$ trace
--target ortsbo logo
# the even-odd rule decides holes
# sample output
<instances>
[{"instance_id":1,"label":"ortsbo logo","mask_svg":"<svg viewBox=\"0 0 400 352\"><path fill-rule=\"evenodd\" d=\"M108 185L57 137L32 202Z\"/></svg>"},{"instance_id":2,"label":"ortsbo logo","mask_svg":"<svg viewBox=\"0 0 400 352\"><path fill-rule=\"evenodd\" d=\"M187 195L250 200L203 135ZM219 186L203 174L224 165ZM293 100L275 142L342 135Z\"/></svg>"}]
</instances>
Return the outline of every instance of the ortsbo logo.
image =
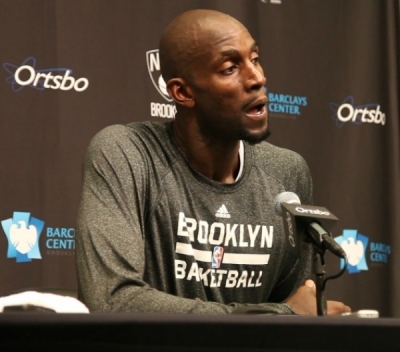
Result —
<instances>
[{"instance_id":1,"label":"ortsbo logo","mask_svg":"<svg viewBox=\"0 0 400 352\"><path fill-rule=\"evenodd\" d=\"M322 215L329 216L330 214L330 213L326 211L322 211L318 209L310 209L304 208L301 206L295 208L295 210L299 213L304 214L311 214Z\"/></svg>"},{"instance_id":2,"label":"ortsbo logo","mask_svg":"<svg viewBox=\"0 0 400 352\"><path fill-rule=\"evenodd\" d=\"M30 212L14 212L12 218L4 220L1 223L6 236L8 240L8 245L7 258L16 258L16 262L29 262L33 259L42 259L39 247L39 238L43 229L44 225L43 221L31 216Z\"/></svg>"},{"instance_id":3,"label":"ortsbo logo","mask_svg":"<svg viewBox=\"0 0 400 352\"><path fill-rule=\"evenodd\" d=\"M87 89L89 85L88 79L83 77L77 79L72 76L73 70L69 68L58 68L36 69L36 59L33 57L29 57L24 60L20 66L15 65L11 63L3 63L3 67L10 75L5 81L11 85L14 92L18 92L27 86L39 90L49 89L60 90L70 90L74 89L77 92L81 92Z\"/></svg>"},{"instance_id":4,"label":"ortsbo logo","mask_svg":"<svg viewBox=\"0 0 400 352\"><path fill-rule=\"evenodd\" d=\"M295 247L296 245L294 238L293 226L291 217L289 212L287 212L286 215L286 220L287 222L289 235L288 236L289 241L292 247Z\"/></svg>"},{"instance_id":5,"label":"ortsbo logo","mask_svg":"<svg viewBox=\"0 0 400 352\"><path fill-rule=\"evenodd\" d=\"M355 106L353 96L347 96L341 104L333 103L329 104L332 111L331 117L336 123L337 127L342 127L345 123L362 124L366 123L380 125L384 126L386 122L386 115L381 110L380 105L376 103L372 103Z\"/></svg>"}]
</instances>

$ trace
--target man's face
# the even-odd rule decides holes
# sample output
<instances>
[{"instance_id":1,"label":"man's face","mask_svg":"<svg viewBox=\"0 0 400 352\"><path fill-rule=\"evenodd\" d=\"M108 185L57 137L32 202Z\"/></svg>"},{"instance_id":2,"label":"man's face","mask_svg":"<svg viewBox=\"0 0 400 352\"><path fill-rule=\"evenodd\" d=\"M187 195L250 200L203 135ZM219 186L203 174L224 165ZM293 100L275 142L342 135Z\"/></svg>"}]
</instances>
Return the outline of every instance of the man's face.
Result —
<instances>
[{"instance_id":1,"label":"man's face","mask_svg":"<svg viewBox=\"0 0 400 352\"><path fill-rule=\"evenodd\" d=\"M255 143L262 141L268 136L268 115L266 105L267 99L264 89L266 79L258 60L259 55L257 46L253 39L245 28L238 24L223 24L208 36L188 67L191 74L190 86L193 91L198 124L202 135L213 140L221 140L232 141L242 139Z\"/></svg>"}]
</instances>

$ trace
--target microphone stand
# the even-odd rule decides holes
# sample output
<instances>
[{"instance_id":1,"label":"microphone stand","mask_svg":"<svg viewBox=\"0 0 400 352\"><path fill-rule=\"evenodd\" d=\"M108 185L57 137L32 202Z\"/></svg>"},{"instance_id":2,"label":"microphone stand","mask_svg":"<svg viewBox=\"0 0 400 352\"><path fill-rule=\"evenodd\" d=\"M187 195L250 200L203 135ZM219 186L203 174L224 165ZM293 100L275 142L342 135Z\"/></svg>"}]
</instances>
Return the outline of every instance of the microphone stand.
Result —
<instances>
[{"instance_id":1,"label":"microphone stand","mask_svg":"<svg viewBox=\"0 0 400 352\"><path fill-rule=\"evenodd\" d=\"M316 294L317 316L323 316L327 315L327 303L325 293L326 281L337 278L343 274L348 265L348 260L345 252L340 247L338 248L331 243L332 241L330 235L320 226L315 224L312 226L308 226L307 231L308 237L308 241L312 242L313 248L313 269L316 279ZM344 267L336 274L325 278L325 260L324 256L327 248L335 255L344 260Z\"/></svg>"},{"instance_id":2,"label":"microphone stand","mask_svg":"<svg viewBox=\"0 0 400 352\"><path fill-rule=\"evenodd\" d=\"M325 316L327 313L327 303L325 293L325 261L324 259L325 249L322 248L313 243L313 271L315 275L316 279L316 294L317 316Z\"/></svg>"},{"instance_id":3,"label":"microphone stand","mask_svg":"<svg viewBox=\"0 0 400 352\"><path fill-rule=\"evenodd\" d=\"M325 208L308 206L301 211L296 207L301 204L297 195L291 192L282 192L275 200L274 205L276 213L286 218L284 222L285 232L292 247L296 246L292 243L293 235L299 233L305 242L312 243L313 247L313 272L316 278L316 300L317 316L323 316L327 315L327 302L325 294L325 287L327 281L341 276L347 268L348 264L347 256L343 248L332 239L331 233L322 227L319 221L323 220L332 222L338 220L334 215L329 212ZM325 278L325 260L324 256L327 249L331 253L344 260L344 265L338 273ZM285 209L286 213L282 213L281 205ZM296 222L294 228L292 222Z\"/></svg>"}]
</instances>

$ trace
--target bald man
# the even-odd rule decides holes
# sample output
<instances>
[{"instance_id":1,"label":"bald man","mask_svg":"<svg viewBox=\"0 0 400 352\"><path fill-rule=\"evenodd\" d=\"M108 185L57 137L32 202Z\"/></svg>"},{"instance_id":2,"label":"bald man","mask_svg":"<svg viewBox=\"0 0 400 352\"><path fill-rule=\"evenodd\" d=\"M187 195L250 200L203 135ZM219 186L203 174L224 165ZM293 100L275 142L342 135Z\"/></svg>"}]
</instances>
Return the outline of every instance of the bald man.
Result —
<instances>
[{"instance_id":1,"label":"bald man","mask_svg":"<svg viewBox=\"0 0 400 352\"><path fill-rule=\"evenodd\" d=\"M97 134L89 145L84 164L84 181L78 217L76 255L80 297L91 311L161 312L227 314L246 311L256 311L283 314L316 315L315 287L310 278L310 247L301 258L293 257L287 248L281 218L274 213L273 200L282 191L294 191L306 205L312 203L312 182L306 162L295 152L276 147L265 141L269 134L265 89L266 79L259 62L259 47L247 30L239 21L223 13L207 10L194 10L180 14L166 29L160 41L161 70L169 93L175 102L178 113L174 121L137 123L110 126ZM328 314L339 314L351 310L341 302L328 301Z\"/></svg>"}]
</instances>

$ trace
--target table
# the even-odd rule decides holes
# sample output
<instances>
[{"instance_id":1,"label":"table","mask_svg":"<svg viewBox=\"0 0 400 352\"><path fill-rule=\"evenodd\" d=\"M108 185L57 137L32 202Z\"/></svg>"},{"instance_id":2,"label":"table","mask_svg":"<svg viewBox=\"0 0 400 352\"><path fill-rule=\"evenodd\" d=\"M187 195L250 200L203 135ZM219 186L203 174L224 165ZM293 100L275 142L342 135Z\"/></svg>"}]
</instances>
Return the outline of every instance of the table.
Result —
<instances>
[{"instance_id":1,"label":"table","mask_svg":"<svg viewBox=\"0 0 400 352\"><path fill-rule=\"evenodd\" d=\"M400 319L385 318L315 317L260 315L199 315L111 313L67 314L24 312L0 314L0 351L73 351L142 351L146 352L165 351L194 351L198 352L209 351L282 351L383 351L400 350Z\"/></svg>"}]
</instances>

